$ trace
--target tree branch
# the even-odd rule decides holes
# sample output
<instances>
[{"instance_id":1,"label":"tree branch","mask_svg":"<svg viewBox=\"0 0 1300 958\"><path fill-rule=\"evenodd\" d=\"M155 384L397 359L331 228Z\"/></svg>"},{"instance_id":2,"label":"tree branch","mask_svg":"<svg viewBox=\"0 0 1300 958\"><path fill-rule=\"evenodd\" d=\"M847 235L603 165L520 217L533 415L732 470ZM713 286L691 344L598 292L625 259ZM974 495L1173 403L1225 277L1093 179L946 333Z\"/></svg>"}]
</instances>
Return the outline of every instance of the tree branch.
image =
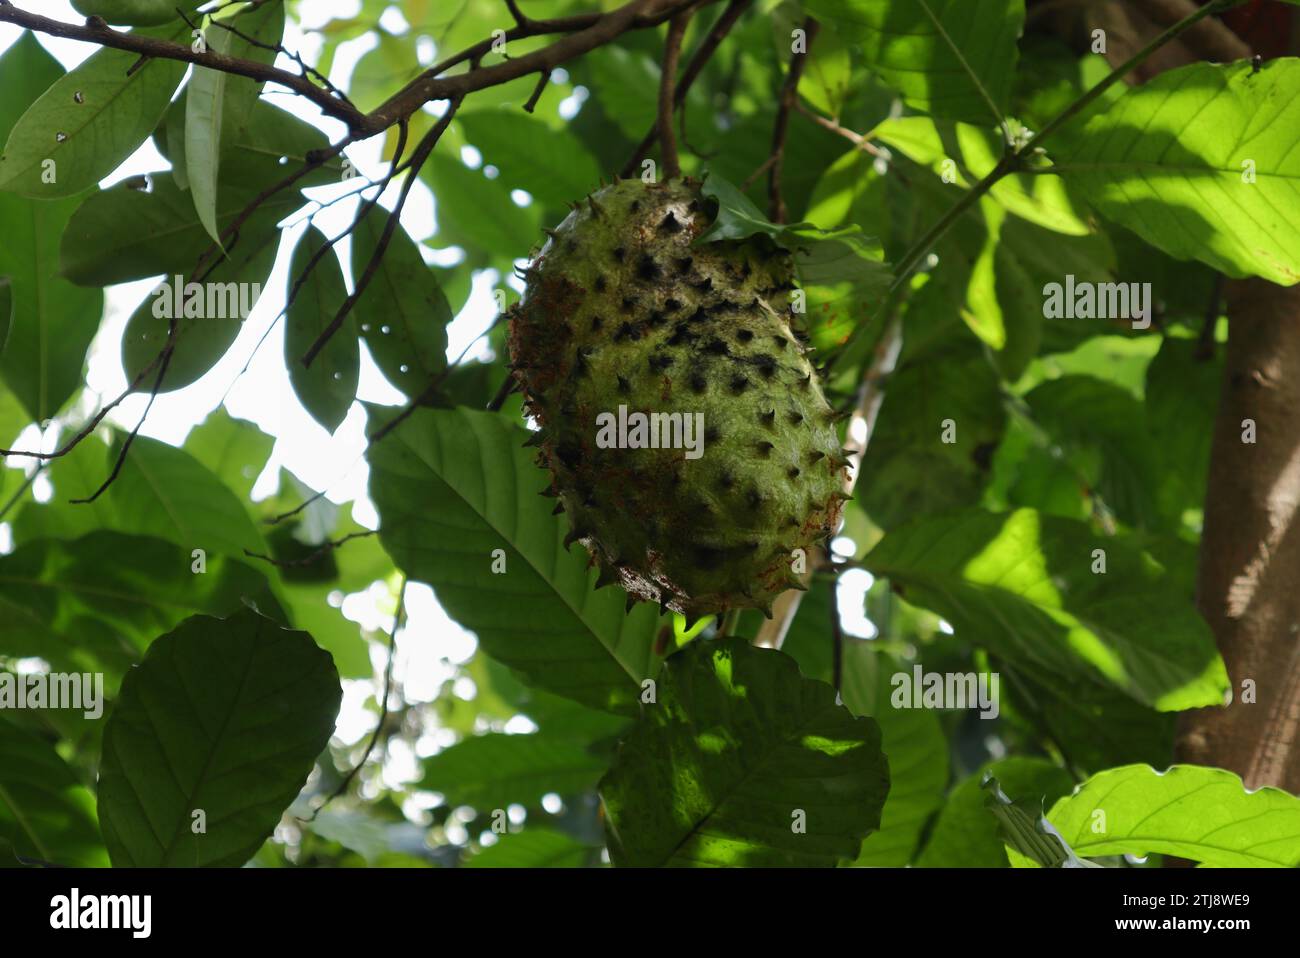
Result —
<instances>
[{"instance_id":1,"label":"tree branch","mask_svg":"<svg viewBox=\"0 0 1300 958\"><path fill-rule=\"evenodd\" d=\"M783 85L774 126L769 171L769 219L776 223L785 223L786 209L781 186L784 147L786 140L790 113L798 99L797 88L805 65L807 54L819 30L819 23L813 17L806 17L802 25L806 43L803 50L794 54Z\"/></svg>"},{"instance_id":2,"label":"tree branch","mask_svg":"<svg viewBox=\"0 0 1300 958\"><path fill-rule=\"evenodd\" d=\"M676 103L675 92L677 70L684 33L694 12L692 8L687 8L672 18L665 41L658 101L658 127L663 163L663 179L680 178L681 172L673 124L673 114Z\"/></svg>"}]
</instances>

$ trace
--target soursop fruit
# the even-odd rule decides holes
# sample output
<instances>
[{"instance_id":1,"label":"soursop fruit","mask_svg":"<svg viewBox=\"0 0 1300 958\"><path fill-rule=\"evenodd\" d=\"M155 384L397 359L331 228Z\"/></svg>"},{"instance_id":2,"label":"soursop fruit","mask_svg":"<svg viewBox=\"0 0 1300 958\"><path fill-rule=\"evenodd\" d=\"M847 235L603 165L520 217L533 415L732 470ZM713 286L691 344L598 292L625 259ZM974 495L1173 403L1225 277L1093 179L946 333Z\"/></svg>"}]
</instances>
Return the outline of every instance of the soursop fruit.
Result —
<instances>
[{"instance_id":1,"label":"soursop fruit","mask_svg":"<svg viewBox=\"0 0 1300 958\"><path fill-rule=\"evenodd\" d=\"M619 583L634 600L652 601L692 617L751 606L770 615L773 599L787 588L802 588L792 566L798 553L834 533L840 519L847 459L837 439L835 413L823 393L791 304L795 285L791 254L764 236L693 244L714 219L714 204L692 179L654 183L626 179L601 189L573 208L525 270L526 291L509 316L510 363L528 413L540 427L530 440L554 479L549 491L572 524L566 546L579 539L601 566L600 584ZM635 425L659 413L660 448L652 448L653 431ZM666 428L671 413L684 414L677 432ZM627 424L621 435L608 427L613 420Z\"/></svg>"}]
</instances>

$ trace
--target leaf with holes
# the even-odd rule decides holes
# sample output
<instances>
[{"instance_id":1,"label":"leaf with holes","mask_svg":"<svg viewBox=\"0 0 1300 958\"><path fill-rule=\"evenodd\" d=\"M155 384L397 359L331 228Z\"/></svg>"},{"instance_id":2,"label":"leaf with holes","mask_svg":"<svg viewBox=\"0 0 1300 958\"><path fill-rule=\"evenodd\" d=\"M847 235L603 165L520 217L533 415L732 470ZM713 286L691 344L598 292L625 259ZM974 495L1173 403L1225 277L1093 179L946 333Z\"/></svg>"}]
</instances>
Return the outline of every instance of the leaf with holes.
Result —
<instances>
[{"instance_id":1,"label":"leaf with holes","mask_svg":"<svg viewBox=\"0 0 1300 958\"><path fill-rule=\"evenodd\" d=\"M55 83L24 113L10 133L0 156L0 188L39 200L75 196L108 175L148 137L162 117L187 67L183 62L160 58L140 62L139 54L104 47ZM174 25L137 31L142 36L176 42L190 33L183 20Z\"/></svg>"}]
</instances>

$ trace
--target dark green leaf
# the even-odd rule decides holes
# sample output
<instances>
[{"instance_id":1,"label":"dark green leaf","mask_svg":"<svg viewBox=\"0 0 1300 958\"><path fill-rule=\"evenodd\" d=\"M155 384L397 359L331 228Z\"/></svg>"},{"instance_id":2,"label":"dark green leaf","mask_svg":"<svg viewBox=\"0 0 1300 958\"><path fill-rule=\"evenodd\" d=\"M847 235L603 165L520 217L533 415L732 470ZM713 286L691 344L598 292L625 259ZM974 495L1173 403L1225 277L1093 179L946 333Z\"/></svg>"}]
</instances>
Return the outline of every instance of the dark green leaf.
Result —
<instances>
[{"instance_id":1,"label":"dark green leaf","mask_svg":"<svg viewBox=\"0 0 1300 958\"><path fill-rule=\"evenodd\" d=\"M431 584L450 615L476 634L485 651L520 672L532 684L593 706L622 713L635 713L642 681L654 674L659 663L652 650L658 625L657 609L644 603L625 616L624 593L615 588L592 591L596 573L580 548L569 551L561 544L567 528L539 495L549 481L523 445L527 433L492 414L460 410L419 410L368 450L370 492L380 514L384 547L411 577ZM371 408L372 431L394 414ZM504 554L505 573L493 574L494 549Z\"/></svg>"},{"instance_id":2,"label":"dark green leaf","mask_svg":"<svg viewBox=\"0 0 1300 958\"><path fill-rule=\"evenodd\" d=\"M335 318L348 295L336 251L327 248L287 311L284 347L285 360L295 393L310 415L332 434L344 420L355 398L359 379L360 358L355 313L349 315L340 329L334 334L309 367L302 363L308 350ZM322 250L327 241L317 229L311 227L300 241L294 252L290 268L290 284L298 282L315 254Z\"/></svg>"},{"instance_id":3,"label":"dark green leaf","mask_svg":"<svg viewBox=\"0 0 1300 958\"><path fill-rule=\"evenodd\" d=\"M99 782L99 813L106 843L115 866L240 866L248 860L273 830L283 811L297 794L333 730L342 694L333 664L307 633L289 631L247 609L225 620L195 616L153 643L140 666L128 674L105 730ZM201 813L204 829L197 829L196 813Z\"/></svg>"},{"instance_id":4,"label":"dark green leaf","mask_svg":"<svg viewBox=\"0 0 1300 958\"><path fill-rule=\"evenodd\" d=\"M546 794L572 795L593 788L606 766L605 761L589 752L581 743L543 733L530 735L510 735L493 733L470 737L425 760L422 787L442 793L452 805L468 805L482 811L502 809L513 803L534 804Z\"/></svg>"},{"instance_id":5,"label":"dark green leaf","mask_svg":"<svg viewBox=\"0 0 1300 958\"><path fill-rule=\"evenodd\" d=\"M835 701L835 690L823 683L801 677L793 660L774 650L756 649L740 638L716 642L696 641L665 663L655 703L646 705L643 717L620 747L615 765L600 783L611 857L616 866L829 866L857 856L863 837L878 827L889 784L889 771L880 747L880 730L873 720L854 717Z\"/></svg>"}]
</instances>

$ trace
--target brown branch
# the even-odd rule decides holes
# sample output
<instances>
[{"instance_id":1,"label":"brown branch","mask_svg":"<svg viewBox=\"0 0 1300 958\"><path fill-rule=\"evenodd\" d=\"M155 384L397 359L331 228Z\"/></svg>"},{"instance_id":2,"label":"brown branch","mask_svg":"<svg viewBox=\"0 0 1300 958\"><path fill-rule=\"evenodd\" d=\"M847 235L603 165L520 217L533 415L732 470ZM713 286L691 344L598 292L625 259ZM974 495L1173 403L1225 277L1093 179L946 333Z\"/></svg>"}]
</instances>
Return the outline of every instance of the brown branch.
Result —
<instances>
[{"instance_id":1,"label":"brown branch","mask_svg":"<svg viewBox=\"0 0 1300 958\"><path fill-rule=\"evenodd\" d=\"M318 548L306 556L295 559L280 560L271 556L260 554L244 549L245 556L265 561L277 567L284 568L297 568L309 566L349 542L357 539L366 538L377 534L378 530L368 530L347 534L339 539L325 542Z\"/></svg>"},{"instance_id":2,"label":"brown branch","mask_svg":"<svg viewBox=\"0 0 1300 958\"><path fill-rule=\"evenodd\" d=\"M869 137L847 128L809 109L800 101L796 99L794 107L798 112L813 122L827 130L850 141L858 148L875 157L887 157L886 151L874 144Z\"/></svg>"},{"instance_id":3,"label":"brown branch","mask_svg":"<svg viewBox=\"0 0 1300 958\"><path fill-rule=\"evenodd\" d=\"M543 71L539 76L538 80L533 92L522 108L528 113L533 113L537 104L550 81L550 71Z\"/></svg>"},{"instance_id":4,"label":"brown branch","mask_svg":"<svg viewBox=\"0 0 1300 958\"><path fill-rule=\"evenodd\" d=\"M797 88L806 62L807 54L819 30L819 23L813 17L806 17L801 26L806 40L804 50L793 55L781 93L773 133L771 152L772 161L769 172L769 202L768 211L769 219L776 223L785 223L786 209L781 182L783 166L783 157L789 122L789 116L798 98Z\"/></svg>"},{"instance_id":5,"label":"brown branch","mask_svg":"<svg viewBox=\"0 0 1300 958\"><path fill-rule=\"evenodd\" d=\"M255 62L208 51L196 52L188 46L110 29L101 18L89 18L84 26L70 24L9 6L0 6L0 23L11 23L39 33L137 53L144 57L176 60L282 86L318 105L324 113L345 123L355 139L368 138L411 116L428 102L463 98L467 94L544 70L549 70L611 41L629 30L657 27L691 5L719 2L715 0L634 0L608 13L593 13L549 20L527 20L527 26L506 31L507 40L562 33L569 34L549 46L492 66L446 77L439 75L459 63L473 63L492 50L493 39L485 39L424 72L371 112L364 113L298 74Z\"/></svg>"},{"instance_id":6,"label":"brown branch","mask_svg":"<svg viewBox=\"0 0 1300 958\"><path fill-rule=\"evenodd\" d=\"M753 0L732 0L693 54L674 91L674 102L677 107L682 106L693 83L741 15L749 8ZM622 177L631 177L642 159L659 139L659 126L657 121L644 137L620 172Z\"/></svg>"},{"instance_id":7,"label":"brown branch","mask_svg":"<svg viewBox=\"0 0 1300 958\"><path fill-rule=\"evenodd\" d=\"M409 172L398 199L389 215L379 240L362 275L356 279L353 292L347 297L335 316L308 349L301 361L308 368L330 339L343 325L376 273L400 220L400 216L418 174L439 140L450 124L461 102L459 98L453 100L439 120L420 141L408 164ZM368 208L361 216L369 212Z\"/></svg>"},{"instance_id":8,"label":"brown branch","mask_svg":"<svg viewBox=\"0 0 1300 958\"><path fill-rule=\"evenodd\" d=\"M673 17L670 23L664 47L658 103L658 126L663 164L663 179L674 179L680 177L681 172L673 123L673 114L676 103L675 96L676 77L682 42L687 27L694 12L692 8L687 8Z\"/></svg>"}]
</instances>

